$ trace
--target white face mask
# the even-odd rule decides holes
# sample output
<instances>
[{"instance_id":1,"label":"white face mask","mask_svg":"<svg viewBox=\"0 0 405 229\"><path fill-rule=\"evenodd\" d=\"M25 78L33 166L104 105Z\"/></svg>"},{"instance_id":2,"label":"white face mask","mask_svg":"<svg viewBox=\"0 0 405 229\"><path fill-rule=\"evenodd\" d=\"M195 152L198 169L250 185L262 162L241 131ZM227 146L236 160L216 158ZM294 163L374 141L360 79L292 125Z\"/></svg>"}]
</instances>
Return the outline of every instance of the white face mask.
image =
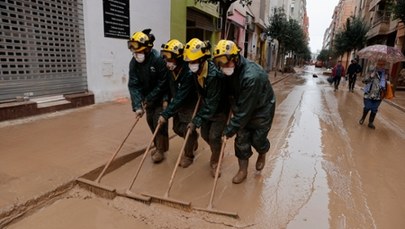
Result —
<instances>
[{"instance_id":1,"label":"white face mask","mask_svg":"<svg viewBox=\"0 0 405 229\"><path fill-rule=\"evenodd\" d=\"M138 63L143 63L145 59L145 54L143 53L134 53L133 55L135 59Z\"/></svg>"},{"instance_id":2,"label":"white face mask","mask_svg":"<svg viewBox=\"0 0 405 229\"><path fill-rule=\"evenodd\" d=\"M221 68L221 70L224 75L231 76L234 72L234 68L232 67L229 67L225 68Z\"/></svg>"},{"instance_id":3,"label":"white face mask","mask_svg":"<svg viewBox=\"0 0 405 229\"><path fill-rule=\"evenodd\" d=\"M176 64L173 62L167 62L166 65L169 70L172 71L176 68Z\"/></svg>"},{"instance_id":4,"label":"white face mask","mask_svg":"<svg viewBox=\"0 0 405 229\"><path fill-rule=\"evenodd\" d=\"M193 64L189 63L188 65L190 69L193 73L196 73L199 69L199 64L197 63Z\"/></svg>"}]
</instances>

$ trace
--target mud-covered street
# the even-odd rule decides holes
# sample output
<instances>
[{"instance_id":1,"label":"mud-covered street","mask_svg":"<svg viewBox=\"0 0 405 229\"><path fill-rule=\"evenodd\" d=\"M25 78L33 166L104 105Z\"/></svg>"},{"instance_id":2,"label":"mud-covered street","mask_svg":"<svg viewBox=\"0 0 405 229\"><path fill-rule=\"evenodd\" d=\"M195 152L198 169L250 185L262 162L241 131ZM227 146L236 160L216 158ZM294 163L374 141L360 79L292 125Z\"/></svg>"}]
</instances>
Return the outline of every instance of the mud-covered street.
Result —
<instances>
[{"instance_id":1,"label":"mud-covered street","mask_svg":"<svg viewBox=\"0 0 405 229\"><path fill-rule=\"evenodd\" d=\"M178 206L153 199L150 204L120 196L110 199L101 197L76 184L75 179L102 165L107 161L126 135L133 118L129 101L119 101L112 104L105 104L34 118L0 123L0 225L12 229L29 228L33 229L58 228L264 228L310 229L315 228L405 228L405 169L404 165L405 121L404 111L386 102L382 103L376 118L376 130L357 124L364 106L360 82L352 93L347 90L347 83L343 80L338 91L334 92L319 69L309 66L298 73L271 79L277 98L276 115L269 136L271 146L264 169L261 173L255 171L256 153L250 158L247 180L240 184L233 184L231 180L238 169L237 160L234 155L232 138L227 143L220 177L217 184L213 201L213 209L238 213L236 218L195 210L194 206L207 209L214 181L209 172L210 147L200 138L194 162L189 168L178 168L169 193L170 198L191 202L191 207ZM166 160L159 164L153 164L148 155L131 190L138 194L150 194L164 197L166 193L183 139L173 135ZM152 135L147 127L145 120L141 120L123 148L121 156L121 164L104 176L100 183L125 191L129 186L142 156L135 152L144 150ZM94 178L94 173L86 176Z\"/></svg>"}]
</instances>

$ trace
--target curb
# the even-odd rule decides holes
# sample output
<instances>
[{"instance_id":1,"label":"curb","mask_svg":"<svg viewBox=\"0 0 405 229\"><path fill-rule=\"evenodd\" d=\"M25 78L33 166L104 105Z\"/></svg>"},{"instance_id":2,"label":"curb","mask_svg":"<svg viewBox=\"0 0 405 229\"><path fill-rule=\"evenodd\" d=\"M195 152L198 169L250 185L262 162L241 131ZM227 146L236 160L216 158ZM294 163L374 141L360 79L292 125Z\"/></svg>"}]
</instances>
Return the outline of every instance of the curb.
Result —
<instances>
[{"instance_id":1,"label":"curb","mask_svg":"<svg viewBox=\"0 0 405 229\"><path fill-rule=\"evenodd\" d=\"M63 198L63 195L79 185L77 179L78 178L84 178L94 181L103 169L106 163L107 162L102 161L99 166L72 180L59 185L55 188L40 195L33 197L25 202L17 203L5 209L0 209L0 229L11 224L16 220L23 218L28 215L37 210L52 203L60 198ZM123 155L116 157L111 163L104 176L116 170L129 161L134 159L143 154L147 148L147 145L144 145L133 151ZM169 136L169 141L178 135L174 134ZM150 150L154 148L153 145Z\"/></svg>"},{"instance_id":2,"label":"curb","mask_svg":"<svg viewBox=\"0 0 405 229\"><path fill-rule=\"evenodd\" d=\"M399 105L392 101L385 99L383 99L383 101L400 110L403 112L405 112L405 108Z\"/></svg>"}]
</instances>

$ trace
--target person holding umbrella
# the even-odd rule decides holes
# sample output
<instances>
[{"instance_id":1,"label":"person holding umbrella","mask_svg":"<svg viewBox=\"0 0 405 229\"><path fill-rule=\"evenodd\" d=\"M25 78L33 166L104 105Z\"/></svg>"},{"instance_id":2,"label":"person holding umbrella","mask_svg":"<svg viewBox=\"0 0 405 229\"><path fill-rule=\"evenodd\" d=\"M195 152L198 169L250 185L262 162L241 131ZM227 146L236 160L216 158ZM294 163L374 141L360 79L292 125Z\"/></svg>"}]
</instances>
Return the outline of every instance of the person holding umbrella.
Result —
<instances>
[{"instance_id":1,"label":"person holding umbrella","mask_svg":"<svg viewBox=\"0 0 405 229\"><path fill-rule=\"evenodd\" d=\"M385 88L386 82L386 77L384 68L382 68L379 65L376 69L372 68L369 70L369 74L364 78L362 82L366 84L364 88L364 100L363 114L359 122L361 126L364 122L366 117L369 111L371 111L369 118L368 128L375 129L374 120L378 111L379 106L383 98L383 93L381 93L387 89Z\"/></svg>"},{"instance_id":2,"label":"person holding umbrella","mask_svg":"<svg viewBox=\"0 0 405 229\"><path fill-rule=\"evenodd\" d=\"M364 92L364 101L363 114L359 122L361 126L364 122L366 117L369 111L371 111L369 121L368 128L375 129L374 121L380 104L383 98L382 92L386 91L386 73L384 67L386 62L393 63L405 61L405 57L402 53L398 48L380 44L376 44L364 48L357 53L360 58L364 58L378 64L376 68L370 68L370 69L367 75L363 80L363 83L365 83Z\"/></svg>"}]
</instances>

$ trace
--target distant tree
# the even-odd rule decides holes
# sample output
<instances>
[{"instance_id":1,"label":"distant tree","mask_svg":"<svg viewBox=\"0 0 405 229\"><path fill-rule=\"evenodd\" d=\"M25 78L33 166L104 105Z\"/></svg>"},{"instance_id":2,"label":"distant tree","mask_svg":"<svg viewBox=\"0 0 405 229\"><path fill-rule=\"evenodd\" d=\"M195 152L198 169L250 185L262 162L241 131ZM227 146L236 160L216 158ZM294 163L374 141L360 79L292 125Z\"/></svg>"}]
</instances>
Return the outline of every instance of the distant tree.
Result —
<instances>
[{"instance_id":1,"label":"distant tree","mask_svg":"<svg viewBox=\"0 0 405 229\"><path fill-rule=\"evenodd\" d=\"M309 61L311 58L311 51L308 45L307 43L307 45L304 49L302 53L301 53L304 59L304 60Z\"/></svg>"},{"instance_id":2,"label":"distant tree","mask_svg":"<svg viewBox=\"0 0 405 229\"><path fill-rule=\"evenodd\" d=\"M283 44L286 52L296 52L303 44L304 40L305 40L303 31L301 27L296 20L292 19L291 19L287 22L285 30L286 35L285 33Z\"/></svg>"},{"instance_id":3,"label":"distant tree","mask_svg":"<svg viewBox=\"0 0 405 229\"><path fill-rule=\"evenodd\" d=\"M269 18L268 25L266 25L266 34L272 38L278 40L278 54L276 57L276 66L275 77L279 68L283 68L284 60L280 64L280 60L287 54L291 57L306 59L306 60L310 59L310 51L302 28L297 21L293 19L287 20L287 17L285 13L284 8L281 7L273 9L273 15Z\"/></svg>"},{"instance_id":4,"label":"distant tree","mask_svg":"<svg viewBox=\"0 0 405 229\"><path fill-rule=\"evenodd\" d=\"M305 44L298 49L296 53L297 58L299 62L299 64L302 64L304 60L305 61L309 61L311 58L311 52L307 42L305 42Z\"/></svg>"},{"instance_id":5,"label":"distant tree","mask_svg":"<svg viewBox=\"0 0 405 229\"><path fill-rule=\"evenodd\" d=\"M370 26L364 22L361 18L357 17L351 17L347 19L347 21L345 27L347 40L351 41L350 42L349 48L352 50L356 50L360 49L364 47L367 41L367 37L366 35L370 28Z\"/></svg>"},{"instance_id":6,"label":"distant tree","mask_svg":"<svg viewBox=\"0 0 405 229\"><path fill-rule=\"evenodd\" d=\"M324 61L322 62L328 61L330 56L331 56L331 50L323 49L322 49L316 59L319 60Z\"/></svg>"},{"instance_id":7,"label":"distant tree","mask_svg":"<svg viewBox=\"0 0 405 229\"><path fill-rule=\"evenodd\" d=\"M305 57L308 57L308 53L310 54L309 47L302 28L296 20L292 19L291 19L286 23L287 27L286 27L284 32L286 33L283 41L284 51L288 54L290 54L290 57L295 57L295 61L301 62L300 58L301 59L305 59ZM293 63L296 64L298 63Z\"/></svg>"},{"instance_id":8,"label":"distant tree","mask_svg":"<svg viewBox=\"0 0 405 229\"><path fill-rule=\"evenodd\" d=\"M269 23L266 27L266 34L272 38L277 40L279 44L278 47L278 54L276 58L276 67L275 76L276 76L279 65L281 55L282 56L284 56L284 48L285 42L288 38L287 39L288 34L286 28L288 27L288 23L284 8L280 7L281 8L275 8L273 9L274 13L273 14L269 19Z\"/></svg>"},{"instance_id":9,"label":"distant tree","mask_svg":"<svg viewBox=\"0 0 405 229\"><path fill-rule=\"evenodd\" d=\"M334 39L333 54L334 57L339 57L343 56L345 52L349 50L350 42L345 35L345 31L341 31L336 34Z\"/></svg>"},{"instance_id":10,"label":"distant tree","mask_svg":"<svg viewBox=\"0 0 405 229\"><path fill-rule=\"evenodd\" d=\"M221 29L221 38L225 40L226 28L227 16L227 12L232 4L238 0L195 0L195 2L208 3L219 4L220 15L222 20ZM239 0L239 2L242 6L251 5L252 1L253 0Z\"/></svg>"},{"instance_id":11,"label":"distant tree","mask_svg":"<svg viewBox=\"0 0 405 229\"><path fill-rule=\"evenodd\" d=\"M351 17L347 18L346 23L344 26L343 30L337 33L334 40L334 52L335 56L342 56L346 53L350 53L351 51L360 49L364 47L366 43L367 39L366 35L370 27L361 19L357 17ZM349 60L347 59L346 67Z\"/></svg>"}]
</instances>

